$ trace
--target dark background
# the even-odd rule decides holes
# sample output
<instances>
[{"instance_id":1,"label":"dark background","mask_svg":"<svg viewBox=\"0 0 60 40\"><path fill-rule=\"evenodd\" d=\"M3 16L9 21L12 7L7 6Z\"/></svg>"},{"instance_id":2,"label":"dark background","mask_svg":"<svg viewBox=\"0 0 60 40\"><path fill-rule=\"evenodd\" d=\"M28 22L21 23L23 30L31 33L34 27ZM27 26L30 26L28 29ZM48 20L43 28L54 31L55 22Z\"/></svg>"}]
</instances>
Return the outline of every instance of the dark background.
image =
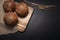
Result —
<instances>
[{"instance_id":1,"label":"dark background","mask_svg":"<svg viewBox=\"0 0 60 40\"><path fill-rule=\"evenodd\" d=\"M60 21L59 23L60 19L59 21L60 18L58 17L60 17L58 12L57 14L57 8L56 10L57 7L50 8L46 10L42 10L38 9L35 5L33 8L34 8L34 12L28 25L27 24L27 28L25 32L24 33L20 33L19 31L13 34L2 35L0 36L0 40L57 40L59 37L59 33L60 35L59 31L60 33L59 29L60 25L59 27L60 23L59 25ZM45 4L48 5L46 4L51 5L56 5L57 3L57 1L55 0L28 0L30 1L42 4ZM18 2L21 0L14 0Z\"/></svg>"}]
</instances>

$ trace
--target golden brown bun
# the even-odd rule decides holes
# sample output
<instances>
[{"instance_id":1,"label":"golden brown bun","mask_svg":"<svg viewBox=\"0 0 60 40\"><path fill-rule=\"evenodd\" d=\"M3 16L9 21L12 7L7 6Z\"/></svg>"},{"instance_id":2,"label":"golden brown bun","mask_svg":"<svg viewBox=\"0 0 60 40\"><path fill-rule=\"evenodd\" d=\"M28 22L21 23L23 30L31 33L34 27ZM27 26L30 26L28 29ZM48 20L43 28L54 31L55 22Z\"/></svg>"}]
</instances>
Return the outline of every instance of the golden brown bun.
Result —
<instances>
[{"instance_id":1,"label":"golden brown bun","mask_svg":"<svg viewBox=\"0 0 60 40\"><path fill-rule=\"evenodd\" d=\"M3 8L5 12L11 12L15 11L15 7L16 5L14 1L5 1L3 5Z\"/></svg>"},{"instance_id":2,"label":"golden brown bun","mask_svg":"<svg viewBox=\"0 0 60 40\"><path fill-rule=\"evenodd\" d=\"M24 17L27 16L28 12L28 8L27 4L26 4L23 2L22 2L16 5L16 12L20 17Z\"/></svg>"},{"instance_id":3,"label":"golden brown bun","mask_svg":"<svg viewBox=\"0 0 60 40\"><path fill-rule=\"evenodd\" d=\"M9 26L13 26L18 22L18 18L16 14L17 13L11 12L9 12L5 14L4 17L4 22Z\"/></svg>"}]
</instances>

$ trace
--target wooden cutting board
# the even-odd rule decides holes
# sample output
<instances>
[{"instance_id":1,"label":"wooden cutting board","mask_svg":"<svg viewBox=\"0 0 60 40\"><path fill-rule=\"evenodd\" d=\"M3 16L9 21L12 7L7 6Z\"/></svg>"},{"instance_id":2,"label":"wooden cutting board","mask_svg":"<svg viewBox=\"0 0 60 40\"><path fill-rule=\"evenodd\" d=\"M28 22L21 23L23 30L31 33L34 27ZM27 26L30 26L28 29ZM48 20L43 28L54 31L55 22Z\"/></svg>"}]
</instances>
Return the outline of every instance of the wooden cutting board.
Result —
<instances>
[{"instance_id":1,"label":"wooden cutting board","mask_svg":"<svg viewBox=\"0 0 60 40\"><path fill-rule=\"evenodd\" d=\"M20 32L24 32L30 19L32 15L33 11L33 8L31 7L27 7L29 8L28 13L28 15L24 18L22 18L18 17L18 24L16 25L16 29L20 31Z\"/></svg>"},{"instance_id":2,"label":"wooden cutting board","mask_svg":"<svg viewBox=\"0 0 60 40\"><path fill-rule=\"evenodd\" d=\"M31 17L33 13L33 8L32 7L28 7L29 11L28 9L28 15L24 18L22 18L18 17L18 21L17 25L13 28L11 29L7 28L3 20L3 17L5 13L4 14L3 5L4 1L7 1L5 0L0 0L0 35L12 33L18 32L16 31L24 32L26 28Z\"/></svg>"}]
</instances>

